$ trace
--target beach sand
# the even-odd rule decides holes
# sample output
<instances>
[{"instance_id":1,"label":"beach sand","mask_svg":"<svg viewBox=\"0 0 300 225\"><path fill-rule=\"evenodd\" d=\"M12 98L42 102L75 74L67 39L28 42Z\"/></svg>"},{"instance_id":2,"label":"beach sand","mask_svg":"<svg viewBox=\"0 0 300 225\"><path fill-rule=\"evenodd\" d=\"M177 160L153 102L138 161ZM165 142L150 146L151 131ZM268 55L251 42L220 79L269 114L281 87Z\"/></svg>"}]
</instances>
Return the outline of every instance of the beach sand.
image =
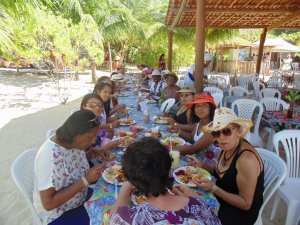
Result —
<instances>
[{"instance_id":1,"label":"beach sand","mask_svg":"<svg viewBox=\"0 0 300 225\"><path fill-rule=\"evenodd\" d=\"M10 168L13 161L20 153L27 149L34 148L38 148L45 140L45 135L47 130L59 127L66 119L70 114L71 109L78 108L82 98L78 98L78 99L63 105L52 106L51 103L43 106L47 108L28 115L13 119L10 118L11 121L6 121L0 131L0 144L1 148L0 159L0 178L1 182L0 195L0 225L27 225L32 224L32 219L31 214L23 197L18 190L12 180L10 174ZM281 221L284 221L286 213L285 205L282 200L275 219L272 223L268 220L270 213L270 209L273 202L272 200L268 205L263 216L264 220L264 224L269 225L273 224L278 225L285 224ZM88 93L88 87L84 92ZM22 113L26 114L26 110Z\"/></svg>"}]
</instances>

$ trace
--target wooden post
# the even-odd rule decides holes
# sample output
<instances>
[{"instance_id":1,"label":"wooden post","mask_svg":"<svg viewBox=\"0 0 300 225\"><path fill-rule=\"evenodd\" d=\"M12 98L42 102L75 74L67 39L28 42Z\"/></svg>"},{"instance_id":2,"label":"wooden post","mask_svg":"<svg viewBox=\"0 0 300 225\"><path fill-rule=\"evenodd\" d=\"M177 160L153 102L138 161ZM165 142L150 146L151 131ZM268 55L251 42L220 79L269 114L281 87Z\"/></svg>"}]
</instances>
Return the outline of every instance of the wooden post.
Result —
<instances>
[{"instance_id":1,"label":"wooden post","mask_svg":"<svg viewBox=\"0 0 300 225\"><path fill-rule=\"evenodd\" d=\"M109 59L109 67L111 73L112 71L112 58L111 53L110 44L108 41L108 45Z\"/></svg>"},{"instance_id":2,"label":"wooden post","mask_svg":"<svg viewBox=\"0 0 300 225\"><path fill-rule=\"evenodd\" d=\"M197 93L201 91L203 91L203 79L204 61L205 41L205 17L206 5L206 1L200 0L202 1L196 1L196 46L195 67L195 71L194 75L195 83L195 88Z\"/></svg>"},{"instance_id":3,"label":"wooden post","mask_svg":"<svg viewBox=\"0 0 300 225\"><path fill-rule=\"evenodd\" d=\"M266 36L267 30L265 27L262 34L261 33L260 42L258 54L256 68L256 73L259 75L261 67L262 58L263 52L263 48ZM264 73L263 75L263 81L264 79Z\"/></svg>"},{"instance_id":4,"label":"wooden post","mask_svg":"<svg viewBox=\"0 0 300 225\"><path fill-rule=\"evenodd\" d=\"M173 46L173 32L171 29L168 33L168 70L171 71L172 71L172 52L173 48L172 50Z\"/></svg>"}]
</instances>

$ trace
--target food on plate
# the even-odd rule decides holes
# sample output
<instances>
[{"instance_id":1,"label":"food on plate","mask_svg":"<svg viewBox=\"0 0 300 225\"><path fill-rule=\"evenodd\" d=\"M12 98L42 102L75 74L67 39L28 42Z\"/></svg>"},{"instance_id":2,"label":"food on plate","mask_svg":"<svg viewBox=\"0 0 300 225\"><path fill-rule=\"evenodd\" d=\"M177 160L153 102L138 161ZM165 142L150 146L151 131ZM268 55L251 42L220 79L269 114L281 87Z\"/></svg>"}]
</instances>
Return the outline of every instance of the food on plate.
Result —
<instances>
[{"instance_id":1,"label":"food on plate","mask_svg":"<svg viewBox=\"0 0 300 225\"><path fill-rule=\"evenodd\" d=\"M126 179L122 171L120 166L115 166L111 168L108 168L104 171L107 171L103 174L105 177L104 179L108 182L113 184L115 179L117 179L118 183L122 183L122 182L126 181Z\"/></svg>"},{"instance_id":2,"label":"food on plate","mask_svg":"<svg viewBox=\"0 0 300 225\"><path fill-rule=\"evenodd\" d=\"M136 121L132 120L128 119L130 120L120 120L120 125L132 125L136 123L134 122Z\"/></svg>"},{"instance_id":3,"label":"food on plate","mask_svg":"<svg viewBox=\"0 0 300 225\"><path fill-rule=\"evenodd\" d=\"M185 144L185 141L181 138L177 137L174 137L172 138L171 139L173 148L175 146L180 146ZM168 146L170 145L170 138L168 137L167 137L162 140L161 141L162 144Z\"/></svg>"},{"instance_id":4,"label":"food on plate","mask_svg":"<svg viewBox=\"0 0 300 225\"><path fill-rule=\"evenodd\" d=\"M158 117L154 119L155 124L156 123L163 124L167 124L168 122L167 123L167 118L165 117Z\"/></svg>"},{"instance_id":5,"label":"food on plate","mask_svg":"<svg viewBox=\"0 0 300 225\"><path fill-rule=\"evenodd\" d=\"M132 132L126 132L121 130L117 132L117 136L122 137L128 136L129 137L135 137L136 135L136 133Z\"/></svg>"},{"instance_id":6,"label":"food on plate","mask_svg":"<svg viewBox=\"0 0 300 225\"><path fill-rule=\"evenodd\" d=\"M140 204L146 201L147 199L147 197L145 196L137 196L133 194L131 196L131 201L136 205Z\"/></svg>"},{"instance_id":7,"label":"food on plate","mask_svg":"<svg viewBox=\"0 0 300 225\"><path fill-rule=\"evenodd\" d=\"M144 128L139 126L130 126L130 130L133 132L139 132L144 130Z\"/></svg>"},{"instance_id":8,"label":"food on plate","mask_svg":"<svg viewBox=\"0 0 300 225\"><path fill-rule=\"evenodd\" d=\"M211 176L208 171L205 170L201 168L197 168L189 166L185 166L187 167L182 167L175 170L173 175L174 175L176 181L183 184L188 184L186 185L195 187L195 181L197 181L202 178L206 178L210 179L211 177Z\"/></svg>"},{"instance_id":9,"label":"food on plate","mask_svg":"<svg viewBox=\"0 0 300 225\"><path fill-rule=\"evenodd\" d=\"M152 133L152 131L146 131L145 135L146 137L150 137L154 135L154 136L158 136L159 139L160 137L161 139L162 135L161 131L158 131L158 133Z\"/></svg>"},{"instance_id":10,"label":"food on plate","mask_svg":"<svg viewBox=\"0 0 300 225\"><path fill-rule=\"evenodd\" d=\"M116 140L119 140L119 144L118 147L126 148L127 147L132 143L135 141L132 137L126 136L125 137L121 137L118 139Z\"/></svg>"}]
</instances>

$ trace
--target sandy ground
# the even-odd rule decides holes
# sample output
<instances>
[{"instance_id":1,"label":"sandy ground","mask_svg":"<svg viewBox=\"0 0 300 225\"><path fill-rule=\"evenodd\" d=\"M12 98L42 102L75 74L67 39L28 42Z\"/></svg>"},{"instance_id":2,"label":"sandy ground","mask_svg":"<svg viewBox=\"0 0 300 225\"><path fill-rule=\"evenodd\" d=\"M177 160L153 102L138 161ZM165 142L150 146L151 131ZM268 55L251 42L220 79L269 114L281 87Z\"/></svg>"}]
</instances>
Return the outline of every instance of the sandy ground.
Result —
<instances>
[{"instance_id":1,"label":"sandy ground","mask_svg":"<svg viewBox=\"0 0 300 225\"><path fill-rule=\"evenodd\" d=\"M3 77L3 72L0 71L0 115L2 127L0 124L0 144L1 148L0 167L0 178L1 182L0 195L0 225L27 225L32 224L32 220L30 212L23 197L17 189L10 176L10 168L13 161L20 153L27 149L34 148L38 148L45 140L45 135L47 130L59 127L70 114L71 109L78 108L81 100L80 97L89 91L91 87L88 80L82 80L75 85L76 87L70 93L69 99L77 99L61 106L54 93L51 100L51 86L47 86L47 78L39 80L37 83L35 75L30 78L15 77L15 80L11 77ZM278 225L285 224L282 222L285 218L286 212L286 206L281 202L275 219L272 223L268 219L272 201L268 204L263 216L264 220L264 224L269 225L273 224ZM41 92L38 87L44 87ZM13 111L18 113L13 115Z\"/></svg>"}]
</instances>

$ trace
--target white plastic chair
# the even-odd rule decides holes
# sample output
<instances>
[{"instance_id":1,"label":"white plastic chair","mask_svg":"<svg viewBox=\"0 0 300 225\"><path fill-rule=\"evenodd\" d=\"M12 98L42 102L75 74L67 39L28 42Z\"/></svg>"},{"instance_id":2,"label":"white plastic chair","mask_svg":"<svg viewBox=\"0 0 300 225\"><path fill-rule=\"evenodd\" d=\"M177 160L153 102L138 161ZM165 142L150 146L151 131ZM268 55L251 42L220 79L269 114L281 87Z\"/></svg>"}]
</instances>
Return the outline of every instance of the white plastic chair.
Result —
<instances>
[{"instance_id":1,"label":"white plastic chair","mask_svg":"<svg viewBox=\"0 0 300 225\"><path fill-rule=\"evenodd\" d=\"M265 97L267 98L263 98L260 100L260 104L261 102L263 106L266 111L282 111L284 109L289 109L290 105L281 99L273 97Z\"/></svg>"},{"instance_id":2,"label":"white plastic chair","mask_svg":"<svg viewBox=\"0 0 300 225\"><path fill-rule=\"evenodd\" d=\"M265 88L261 90L259 96L260 94L260 98L273 97L275 97L281 99L281 92L273 88Z\"/></svg>"},{"instance_id":3,"label":"white plastic chair","mask_svg":"<svg viewBox=\"0 0 300 225\"><path fill-rule=\"evenodd\" d=\"M170 98L168 99L162 103L161 107L160 108L160 113L169 112L171 108L175 103L176 100L174 98Z\"/></svg>"},{"instance_id":4,"label":"white plastic chair","mask_svg":"<svg viewBox=\"0 0 300 225\"><path fill-rule=\"evenodd\" d=\"M56 130L56 129L51 129L47 131L45 136L47 140L49 138L54 134L55 134Z\"/></svg>"},{"instance_id":5,"label":"white plastic chair","mask_svg":"<svg viewBox=\"0 0 300 225\"><path fill-rule=\"evenodd\" d=\"M300 149L300 130L284 130L275 134L273 139L275 148L277 155L280 155L280 142L284 149L287 166L287 176L285 180L283 185L279 187L274 203L270 219L273 220L281 197L287 204L287 214L286 218L285 225L293 225L297 223L298 218L300 211Z\"/></svg>"},{"instance_id":6,"label":"white plastic chair","mask_svg":"<svg viewBox=\"0 0 300 225\"><path fill-rule=\"evenodd\" d=\"M37 213L33 205L33 200L34 178L34 159L37 152L37 149L30 149L25 151L16 158L12 164L11 169L11 175L13 180L18 188L25 198L30 210L33 217L34 224L38 225L42 225L42 222Z\"/></svg>"},{"instance_id":7,"label":"white plastic chair","mask_svg":"<svg viewBox=\"0 0 300 225\"><path fill-rule=\"evenodd\" d=\"M223 93L213 93L212 96L214 99L215 103L217 107L222 107L222 103L224 95L223 97Z\"/></svg>"},{"instance_id":8,"label":"white plastic chair","mask_svg":"<svg viewBox=\"0 0 300 225\"><path fill-rule=\"evenodd\" d=\"M229 96L235 96L242 97L249 94L248 90L242 87L236 86L232 87L229 90Z\"/></svg>"},{"instance_id":9,"label":"white plastic chair","mask_svg":"<svg viewBox=\"0 0 300 225\"><path fill-rule=\"evenodd\" d=\"M243 87L247 90L248 90L249 84L249 83L253 81L253 77L251 76L238 76L237 78L236 76L237 85L241 87Z\"/></svg>"},{"instance_id":10,"label":"white plastic chair","mask_svg":"<svg viewBox=\"0 0 300 225\"><path fill-rule=\"evenodd\" d=\"M265 85L262 83L258 81L254 81L253 84L254 89L256 97L259 98L260 98L260 90L265 88Z\"/></svg>"},{"instance_id":11,"label":"white plastic chair","mask_svg":"<svg viewBox=\"0 0 300 225\"><path fill-rule=\"evenodd\" d=\"M263 111L263 107L262 104L255 100L249 99L238 99L233 102L231 107L233 111L237 113L237 116L243 119L247 119L252 120L252 119L255 114L254 130L253 134L251 131L250 136L250 142L253 146L258 147L262 147L263 145L262 140L259 134L259 127Z\"/></svg>"},{"instance_id":12,"label":"white plastic chair","mask_svg":"<svg viewBox=\"0 0 300 225\"><path fill-rule=\"evenodd\" d=\"M281 77L273 76L267 81L267 86L270 87L282 87L282 79Z\"/></svg>"},{"instance_id":13,"label":"white plastic chair","mask_svg":"<svg viewBox=\"0 0 300 225\"><path fill-rule=\"evenodd\" d=\"M71 109L70 113L71 115L76 112L80 110L81 109L76 108L72 108L74 109Z\"/></svg>"},{"instance_id":14,"label":"white plastic chair","mask_svg":"<svg viewBox=\"0 0 300 225\"><path fill-rule=\"evenodd\" d=\"M254 225L263 225L261 216L264 209L269 200L280 186L284 179L285 179L287 171L286 163L278 156L274 153L262 148L256 148L256 149L260 156L264 165L264 191L263 196L264 200L262 205L260 209L258 217Z\"/></svg>"},{"instance_id":15,"label":"white plastic chair","mask_svg":"<svg viewBox=\"0 0 300 225\"><path fill-rule=\"evenodd\" d=\"M223 94L223 91L220 89L216 87L205 87L204 90L205 92L209 92L211 95L215 93L219 93Z\"/></svg>"}]
</instances>

